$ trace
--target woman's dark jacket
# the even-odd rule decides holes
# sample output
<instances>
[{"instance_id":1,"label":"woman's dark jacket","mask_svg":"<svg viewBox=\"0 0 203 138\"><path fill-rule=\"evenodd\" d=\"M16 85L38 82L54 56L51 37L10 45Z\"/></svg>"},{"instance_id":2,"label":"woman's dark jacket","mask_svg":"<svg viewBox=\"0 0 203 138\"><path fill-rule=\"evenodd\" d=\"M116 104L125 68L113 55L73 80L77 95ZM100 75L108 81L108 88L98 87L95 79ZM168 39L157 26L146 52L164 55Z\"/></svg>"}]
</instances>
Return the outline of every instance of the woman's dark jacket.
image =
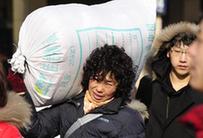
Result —
<instances>
[{"instance_id":1,"label":"woman's dark jacket","mask_svg":"<svg viewBox=\"0 0 203 138\"><path fill-rule=\"evenodd\" d=\"M172 85L170 82L169 77L166 77L163 81L155 80L152 83L152 89L153 93L152 98L152 102L150 108L150 116L146 131L146 138L195 138L194 133L191 129L187 128L180 123L178 119L183 114L194 105L203 102L203 95L200 93L193 91L190 86L188 86L184 87L177 92L173 89Z\"/></svg>"},{"instance_id":2,"label":"woman's dark jacket","mask_svg":"<svg viewBox=\"0 0 203 138\"><path fill-rule=\"evenodd\" d=\"M117 98L112 101L105 106L103 106L92 111L91 113L102 113L102 116L82 126L73 133L70 137L73 138L91 138L95 137L110 138L144 138L144 125L143 120L141 116L137 111L130 108L126 106L121 106L121 99ZM67 102L57 105L51 107L51 108L43 110L37 113L36 112L33 114L33 118L31 128L27 131L22 132L26 138L52 138L60 134L62 138L63 138L65 134L68 129L76 120L84 115L83 109L83 105L84 93L80 94L71 100L65 101Z\"/></svg>"}]
</instances>

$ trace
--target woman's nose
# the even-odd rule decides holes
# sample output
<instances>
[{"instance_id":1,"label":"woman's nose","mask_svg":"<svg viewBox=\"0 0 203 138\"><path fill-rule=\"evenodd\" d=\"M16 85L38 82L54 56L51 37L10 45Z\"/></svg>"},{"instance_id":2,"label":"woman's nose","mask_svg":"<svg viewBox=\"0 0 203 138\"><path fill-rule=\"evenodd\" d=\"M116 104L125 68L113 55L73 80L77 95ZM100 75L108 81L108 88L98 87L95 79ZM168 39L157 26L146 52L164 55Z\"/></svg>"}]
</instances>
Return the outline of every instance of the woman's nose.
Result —
<instances>
[{"instance_id":1,"label":"woman's nose","mask_svg":"<svg viewBox=\"0 0 203 138\"><path fill-rule=\"evenodd\" d=\"M97 92L102 92L104 87L103 83L101 82L98 83L96 88Z\"/></svg>"}]
</instances>

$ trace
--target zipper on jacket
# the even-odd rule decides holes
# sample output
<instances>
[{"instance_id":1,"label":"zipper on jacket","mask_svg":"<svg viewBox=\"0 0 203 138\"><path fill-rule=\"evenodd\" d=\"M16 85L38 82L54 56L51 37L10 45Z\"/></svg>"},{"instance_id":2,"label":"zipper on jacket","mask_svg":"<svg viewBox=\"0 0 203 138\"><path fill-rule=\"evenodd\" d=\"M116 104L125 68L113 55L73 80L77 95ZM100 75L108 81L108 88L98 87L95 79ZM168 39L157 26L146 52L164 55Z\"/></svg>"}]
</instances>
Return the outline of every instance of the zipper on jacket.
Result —
<instances>
[{"instance_id":1,"label":"zipper on jacket","mask_svg":"<svg viewBox=\"0 0 203 138\"><path fill-rule=\"evenodd\" d=\"M169 115L169 106L170 102L170 98L168 95L167 95L166 99L167 97L166 102L166 119L168 119ZM164 127L162 131L161 138L164 138L164 135L166 131L166 127Z\"/></svg>"},{"instance_id":2,"label":"zipper on jacket","mask_svg":"<svg viewBox=\"0 0 203 138\"><path fill-rule=\"evenodd\" d=\"M167 97L166 110L166 120L168 118L169 114L169 110L170 98L168 95Z\"/></svg>"}]
</instances>

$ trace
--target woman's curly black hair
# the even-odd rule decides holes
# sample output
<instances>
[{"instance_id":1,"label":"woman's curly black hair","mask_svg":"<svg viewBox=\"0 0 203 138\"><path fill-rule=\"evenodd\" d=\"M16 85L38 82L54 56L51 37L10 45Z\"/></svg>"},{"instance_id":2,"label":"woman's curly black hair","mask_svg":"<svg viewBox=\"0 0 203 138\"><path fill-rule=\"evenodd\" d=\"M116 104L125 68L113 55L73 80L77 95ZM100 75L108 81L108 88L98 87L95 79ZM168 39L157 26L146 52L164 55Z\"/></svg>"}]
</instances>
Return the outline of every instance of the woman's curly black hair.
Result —
<instances>
[{"instance_id":1,"label":"woman's curly black hair","mask_svg":"<svg viewBox=\"0 0 203 138\"><path fill-rule=\"evenodd\" d=\"M133 67L133 62L131 58L126 54L123 48L119 48L118 46L114 45L108 45L106 44L102 47L96 48L90 55L88 59L87 57L86 63L83 68L83 76L82 81L81 83L85 91L86 90L88 89L89 81L92 77L95 78L99 73L99 77L102 81L108 73L111 73L115 78L115 79L118 83L115 95L115 98L121 97L123 100L123 104L130 100L130 94L133 84L135 77L135 73L136 73Z\"/></svg>"}]
</instances>

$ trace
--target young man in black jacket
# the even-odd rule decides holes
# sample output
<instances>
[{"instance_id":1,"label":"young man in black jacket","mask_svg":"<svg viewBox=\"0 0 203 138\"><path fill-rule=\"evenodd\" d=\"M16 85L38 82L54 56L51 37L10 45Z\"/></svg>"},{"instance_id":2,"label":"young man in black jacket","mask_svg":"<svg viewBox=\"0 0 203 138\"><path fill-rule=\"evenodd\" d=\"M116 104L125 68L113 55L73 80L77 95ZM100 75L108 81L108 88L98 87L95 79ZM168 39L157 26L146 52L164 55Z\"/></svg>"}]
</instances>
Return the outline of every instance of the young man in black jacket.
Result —
<instances>
[{"instance_id":1,"label":"young man in black jacket","mask_svg":"<svg viewBox=\"0 0 203 138\"><path fill-rule=\"evenodd\" d=\"M150 107L150 115L149 120L146 131L146 138L189 138L194 137L194 132L182 125L178 120L179 116L184 113L194 105L203 102L203 95L192 90L188 84L190 79L190 63L191 61L188 55L188 49L192 42L195 40L197 31L198 31L198 26L194 24L185 22L181 22L176 24L171 25L163 29L161 33L155 38L153 45L152 55L148 61L149 67L153 73L152 90L152 101Z\"/></svg>"},{"instance_id":2,"label":"young man in black jacket","mask_svg":"<svg viewBox=\"0 0 203 138\"><path fill-rule=\"evenodd\" d=\"M129 100L130 93L135 77L135 71L133 67L133 63L131 58L124 52L124 49L114 45L105 45L105 46L98 48L94 50L86 61L86 63L83 68L83 77L81 83L83 87L83 91L77 96L61 104L55 105L50 108L37 112L33 112L32 124L29 129L23 132L24 137L29 138L53 138L59 134L62 138L65 137L66 132L77 119L91 113L94 114L101 114L103 115L83 125L78 129L77 129L68 137L73 138L91 138L93 137L98 138L102 137L115 138L123 137L128 138L144 138L144 123L142 118L139 112L130 108L126 105Z\"/></svg>"}]
</instances>

